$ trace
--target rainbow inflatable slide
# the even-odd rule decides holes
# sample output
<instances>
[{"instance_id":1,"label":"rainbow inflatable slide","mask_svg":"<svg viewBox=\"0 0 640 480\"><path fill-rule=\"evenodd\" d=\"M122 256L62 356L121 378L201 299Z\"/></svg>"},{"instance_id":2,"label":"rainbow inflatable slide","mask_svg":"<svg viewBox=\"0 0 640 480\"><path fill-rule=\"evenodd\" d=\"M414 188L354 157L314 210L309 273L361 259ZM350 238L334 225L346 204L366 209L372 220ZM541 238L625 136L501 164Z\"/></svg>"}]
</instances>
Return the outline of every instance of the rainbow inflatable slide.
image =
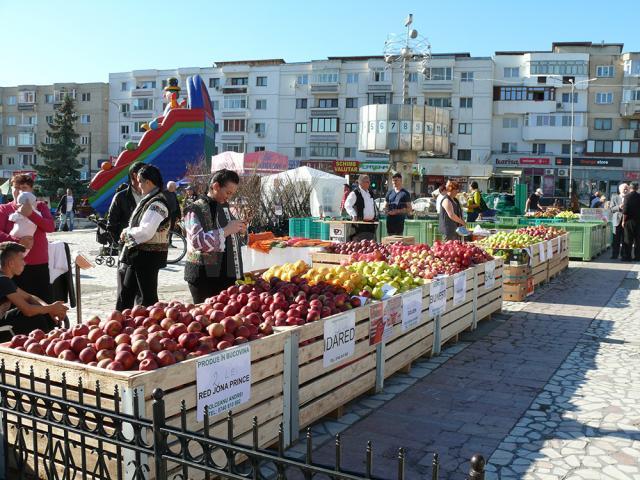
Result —
<instances>
[{"instance_id":1,"label":"rainbow inflatable slide","mask_svg":"<svg viewBox=\"0 0 640 480\"><path fill-rule=\"evenodd\" d=\"M184 177L188 165L211 157L214 149L215 133L215 120L209 96L205 84L198 74L187 79L187 90L188 102L181 107L177 102L177 80L164 90L171 98L164 115L150 122L138 145L128 144L112 165L106 161L90 183L90 188L96 192L89 200L94 209L102 215L106 212L118 187L128 180L128 169L133 162L142 162L154 165L159 168L165 181L180 179Z\"/></svg>"}]
</instances>

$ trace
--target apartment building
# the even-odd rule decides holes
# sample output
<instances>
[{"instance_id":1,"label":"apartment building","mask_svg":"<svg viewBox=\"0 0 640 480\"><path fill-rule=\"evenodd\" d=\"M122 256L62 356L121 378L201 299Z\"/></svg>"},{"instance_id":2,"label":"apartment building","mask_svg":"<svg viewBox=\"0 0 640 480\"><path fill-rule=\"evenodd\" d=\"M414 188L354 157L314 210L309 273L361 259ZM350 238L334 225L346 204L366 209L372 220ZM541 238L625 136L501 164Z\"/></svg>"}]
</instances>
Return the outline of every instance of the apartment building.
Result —
<instances>
[{"instance_id":1,"label":"apartment building","mask_svg":"<svg viewBox=\"0 0 640 480\"><path fill-rule=\"evenodd\" d=\"M82 179L89 179L92 172L97 171L101 162L108 159L107 146L107 117L108 85L104 83L58 83L51 85L22 85L14 87L0 87L0 177L9 179L15 171L34 171L34 166L44 162L35 152L40 143L51 141L47 135L48 122L52 121L55 110L61 105L66 94L75 99L78 118L75 131L80 135L78 141L84 149L79 159L83 166L81 173Z\"/></svg>"},{"instance_id":2,"label":"apartment building","mask_svg":"<svg viewBox=\"0 0 640 480\"><path fill-rule=\"evenodd\" d=\"M148 70L109 74L109 154L116 155L128 140L139 140L142 134L141 125L163 112L162 89L168 77L176 77L183 86L188 75L201 74L209 89L217 124L216 151L246 151L272 150L289 156L291 166L304 165L331 172L337 160L352 160L358 162L359 171L374 174L387 171L389 156L358 152L359 107L373 103L402 103L402 71L400 65L387 65L381 56L337 57L298 63L287 63L280 59L215 63L213 67L169 70ZM416 168L417 177L426 184L447 176L488 176L487 165L491 150L491 131L493 62L491 58L474 58L467 53L434 55L427 78L418 73L418 63L409 64L409 104L450 107L454 121L451 127L452 158L444 159L421 157ZM422 179L422 173L434 178Z\"/></svg>"}]
</instances>

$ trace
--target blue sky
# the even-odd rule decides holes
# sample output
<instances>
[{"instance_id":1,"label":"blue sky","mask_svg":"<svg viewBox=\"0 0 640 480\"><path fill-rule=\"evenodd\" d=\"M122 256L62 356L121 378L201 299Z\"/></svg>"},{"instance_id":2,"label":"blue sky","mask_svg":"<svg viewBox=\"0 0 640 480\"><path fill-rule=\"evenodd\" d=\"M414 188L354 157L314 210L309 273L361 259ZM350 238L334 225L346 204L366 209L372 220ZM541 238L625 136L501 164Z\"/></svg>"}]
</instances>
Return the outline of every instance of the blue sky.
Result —
<instances>
[{"instance_id":1,"label":"blue sky","mask_svg":"<svg viewBox=\"0 0 640 480\"><path fill-rule=\"evenodd\" d=\"M403 20L408 12L414 13L414 26L430 40L434 53L469 52L475 56L490 56L497 50L549 50L552 41L583 41L625 43L625 51L640 51L638 0L599 2L588 0L537 0L533 2L486 0L431 1L367 0L269 0L182 0L178 1L116 0L0 0L0 39L3 45L0 86L76 81L108 81L108 73L148 68L202 67L211 65L214 61L271 58L281 58L291 62L337 56L380 54L388 33L403 31Z\"/></svg>"}]
</instances>

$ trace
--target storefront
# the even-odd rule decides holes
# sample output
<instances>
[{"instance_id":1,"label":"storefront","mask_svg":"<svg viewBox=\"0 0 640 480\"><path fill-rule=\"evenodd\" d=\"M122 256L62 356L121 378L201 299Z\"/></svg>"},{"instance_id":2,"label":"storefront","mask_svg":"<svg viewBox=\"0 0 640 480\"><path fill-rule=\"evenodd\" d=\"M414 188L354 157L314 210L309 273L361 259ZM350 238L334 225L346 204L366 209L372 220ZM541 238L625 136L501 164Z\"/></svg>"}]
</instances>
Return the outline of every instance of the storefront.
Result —
<instances>
[{"instance_id":1,"label":"storefront","mask_svg":"<svg viewBox=\"0 0 640 480\"><path fill-rule=\"evenodd\" d=\"M573 179L574 190L577 194L580 202L587 204L590 200L590 196L595 192L598 191L610 198L612 194L618 192L618 185L625 180L625 173L623 169L624 163L622 158L601 158L579 157L573 159L572 175ZM568 186L568 177L570 162L569 157L556 157L555 163L558 168L566 171Z\"/></svg>"}]
</instances>

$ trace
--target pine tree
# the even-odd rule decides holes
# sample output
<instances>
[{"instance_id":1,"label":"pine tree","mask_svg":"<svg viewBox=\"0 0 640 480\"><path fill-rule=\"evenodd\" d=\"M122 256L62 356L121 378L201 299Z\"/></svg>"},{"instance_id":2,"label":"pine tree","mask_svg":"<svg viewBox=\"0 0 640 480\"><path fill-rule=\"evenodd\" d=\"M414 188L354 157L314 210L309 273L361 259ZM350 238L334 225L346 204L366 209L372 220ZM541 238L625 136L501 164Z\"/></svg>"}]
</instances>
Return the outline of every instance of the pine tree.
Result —
<instances>
[{"instance_id":1,"label":"pine tree","mask_svg":"<svg viewBox=\"0 0 640 480\"><path fill-rule=\"evenodd\" d=\"M86 182L80 180L80 169L82 165L77 159L78 155L85 150L76 143L79 136L75 130L75 123L77 119L74 102L69 96L65 96L63 103L56 111L53 120L50 124L46 134L51 138L51 143L41 143L37 151L40 156L44 158L44 165L35 166L39 176L37 184L42 196L58 197L61 189L71 188L78 198L87 191Z\"/></svg>"}]
</instances>

